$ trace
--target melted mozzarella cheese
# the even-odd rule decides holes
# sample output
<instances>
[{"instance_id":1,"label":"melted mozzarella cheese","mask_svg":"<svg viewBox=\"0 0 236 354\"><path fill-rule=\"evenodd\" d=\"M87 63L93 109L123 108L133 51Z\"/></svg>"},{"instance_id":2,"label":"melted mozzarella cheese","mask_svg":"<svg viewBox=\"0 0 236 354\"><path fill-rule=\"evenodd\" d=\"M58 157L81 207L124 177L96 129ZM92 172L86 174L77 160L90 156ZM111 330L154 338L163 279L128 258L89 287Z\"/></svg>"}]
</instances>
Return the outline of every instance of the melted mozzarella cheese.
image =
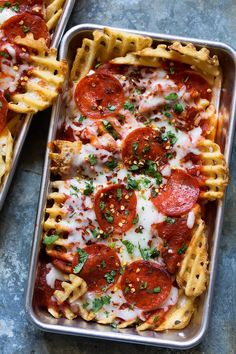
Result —
<instances>
[{"instance_id":1,"label":"melted mozzarella cheese","mask_svg":"<svg viewBox=\"0 0 236 354\"><path fill-rule=\"evenodd\" d=\"M9 8L2 8L4 9L0 11L0 25L2 24L10 18L16 15L16 12L15 12Z\"/></svg>"},{"instance_id":2,"label":"melted mozzarella cheese","mask_svg":"<svg viewBox=\"0 0 236 354\"><path fill-rule=\"evenodd\" d=\"M192 229L194 225L195 221L195 215L194 211L190 211L188 214L187 221L187 227L190 229Z\"/></svg>"},{"instance_id":3,"label":"melted mozzarella cheese","mask_svg":"<svg viewBox=\"0 0 236 354\"><path fill-rule=\"evenodd\" d=\"M56 268L50 263L48 265L47 263L47 268L48 268L51 270L47 273L46 278L47 285L54 289L55 287L55 281L58 280L64 281L64 274Z\"/></svg>"}]
</instances>

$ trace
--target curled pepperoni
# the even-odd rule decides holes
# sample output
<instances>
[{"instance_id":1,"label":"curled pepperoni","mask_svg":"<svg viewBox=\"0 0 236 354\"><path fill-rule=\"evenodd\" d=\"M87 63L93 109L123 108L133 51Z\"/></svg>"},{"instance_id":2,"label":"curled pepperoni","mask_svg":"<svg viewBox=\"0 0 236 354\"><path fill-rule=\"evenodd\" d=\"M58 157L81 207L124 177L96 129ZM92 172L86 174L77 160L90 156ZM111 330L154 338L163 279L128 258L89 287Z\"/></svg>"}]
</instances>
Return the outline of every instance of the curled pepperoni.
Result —
<instances>
[{"instance_id":1,"label":"curled pepperoni","mask_svg":"<svg viewBox=\"0 0 236 354\"><path fill-rule=\"evenodd\" d=\"M115 251L109 247L102 244L95 244L86 246L83 250L89 255L82 269L78 275L86 281L89 291L102 291L102 288L111 286L115 284L119 276L120 266L120 261ZM73 269L79 262L79 256L80 255L76 254L72 263Z\"/></svg>"},{"instance_id":2,"label":"curled pepperoni","mask_svg":"<svg viewBox=\"0 0 236 354\"><path fill-rule=\"evenodd\" d=\"M159 131L153 129L149 127L145 127L143 128L139 128L131 132L125 139L123 143L122 150L122 155L124 163L129 167L135 164L142 167L144 165L145 161L150 160L154 161L158 160L162 157L165 152L161 145L162 140Z\"/></svg>"},{"instance_id":3,"label":"curled pepperoni","mask_svg":"<svg viewBox=\"0 0 236 354\"><path fill-rule=\"evenodd\" d=\"M167 215L172 216L179 216L184 214L191 210L197 201L200 192L199 188L199 184L196 178L187 173L182 170L173 170L170 178L161 193L152 198L152 202L159 211Z\"/></svg>"},{"instance_id":4,"label":"curled pepperoni","mask_svg":"<svg viewBox=\"0 0 236 354\"><path fill-rule=\"evenodd\" d=\"M6 125L7 114L8 110L8 104L6 100L3 95L2 91L0 91L0 133L2 132Z\"/></svg>"},{"instance_id":5,"label":"curled pepperoni","mask_svg":"<svg viewBox=\"0 0 236 354\"><path fill-rule=\"evenodd\" d=\"M50 37L49 32L47 26L45 22L41 17L28 13L23 13L12 17L3 23L2 28L6 37L13 42L17 36L24 37L29 33L33 34L34 39L39 40L37 39L44 38L47 42L48 45L50 41Z\"/></svg>"},{"instance_id":6,"label":"curled pepperoni","mask_svg":"<svg viewBox=\"0 0 236 354\"><path fill-rule=\"evenodd\" d=\"M97 220L101 229L107 233L123 233L127 231L132 227L133 221L136 215L136 211L137 199L134 191L127 191L124 185L117 184L109 186L98 191L95 196L94 207Z\"/></svg>"},{"instance_id":7,"label":"curled pepperoni","mask_svg":"<svg viewBox=\"0 0 236 354\"><path fill-rule=\"evenodd\" d=\"M162 268L156 264L146 261L138 260L128 265L122 277L121 282L121 287L124 296L126 300L129 304L133 304L137 307L142 309L146 311L151 311L156 309L162 305L166 300L171 290L172 284L171 279L168 273Z\"/></svg>"},{"instance_id":8,"label":"curled pepperoni","mask_svg":"<svg viewBox=\"0 0 236 354\"><path fill-rule=\"evenodd\" d=\"M119 82L115 77L108 73L100 72L87 76L80 80L76 88L75 93L75 100L80 111L86 116L90 118L96 119L103 118L117 114L122 107L124 102L124 94L122 86Z\"/></svg>"},{"instance_id":9,"label":"curled pepperoni","mask_svg":"<svg viewBox=\"0 0 236 354\"><path fill-rule=\"evenodd\" d=\"M191 229L187 225L187 216L182 217L174 218L168 218L163 222L152 225L152 230L158 232L158 236L162 238L164 242L163 243L163 247L161 251L161 254L166 264L167 269L170 273L174 274L177 270L179 262L181 261L188 245L191 237Z\"/></svg>"}]
</instances>

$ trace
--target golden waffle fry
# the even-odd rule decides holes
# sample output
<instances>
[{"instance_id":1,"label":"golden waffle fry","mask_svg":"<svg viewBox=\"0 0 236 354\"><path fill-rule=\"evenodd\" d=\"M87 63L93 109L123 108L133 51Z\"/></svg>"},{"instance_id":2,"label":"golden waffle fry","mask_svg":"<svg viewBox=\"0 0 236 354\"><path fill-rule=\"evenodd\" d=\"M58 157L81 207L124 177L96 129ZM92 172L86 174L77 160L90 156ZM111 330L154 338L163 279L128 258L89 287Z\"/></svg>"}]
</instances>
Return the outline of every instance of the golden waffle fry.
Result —
<instances>
[{"instance_id":1,"label":"golden waffle fry","mask_svg":"<svg viewBox=\"0 0 236 354\"><path fill-rule=\"evenodd\" d=\"M51 171L56 174L58 174L62 176L66 176L70 175L73 171L72 170L73 160L80 152L82 147L82 143L79 141L75 141L73 142L60 140L56 140L52 142L51 142L49 146L49 147L51 151L49 155L52 160L52 164Z\"/></svg>"},{"instance_id":2,"label":"golden waffle fry","mask_svg":"<svg viewBox=\"0 0 236 354\"><path fill-rule=\"evenodd\" d=\"M46 13L45 18L49 31L50 31L55 28L62 14L63 10L64 9L62 9L65 2L65 0L47 0L45 1L46 5Z\"/></svg>"},{"instance_id":3,"label":"golden waffle fry","mask_svg":"<svg viewBox=\"0 0 236 354\"><path fill-rule=\"evenodd\" d=\"M11 100L8 105L9 109L18 113L35 113L45 109L51 105L57 96L63 84L68 65L63 61L56 60L57 50L53 49L46 50L44 46L45 42L44 40L34 40L31 33L24 38L18 38L17 43L21 44L33 49L37 49L39 53L38 55L31 55L30 58L29 75L25 76L25 83L24 87L25 91L24 93L16 93L11 96Z\"/></svg>"},{"instance_id":4,"label":"golden waffle fry","mask_svg":"<svg viewBox=\"0 0 236 354\"><path fill-rule=\"evenodd\" d=\"M97 30L93 32L93 39L89 39L85 38L83 41L82 47L77 50L77 54L75 59L73 65L71 72L71 79L74 81L78 81L85 76L92 69L96 62L105 62L119 56L123 56L130 52L142 50L144 48L151 46L152 42L151 38L133 34L129 33L122 32L104 27L104 31L99 31Z\"/></svg>"},{"instance_id":5,"label":"golden waffle fry","mask_svg":"<svg viewBox=\"0 0 236 354\"><path fill-rule=\"evenodd\" d=\"M13 147L13 140L10 132L7 126L0 134L0 183L2 179L8 172L9 172L11 164Z\"/></svg>"},{"instance_id":6,"label":"golden waffle fry","mask_svg":"<svg viewBox=\"0 0 236 354\"><path fill-rule=\"evenodd\" d=\"M69 307L65 307L59 311L55 308L49 306L48 309L48 311L53 317L58 319L58 318L62 317L63 314L67 319L72 320L76 318L77 316L77 315L73 313L73 312Z\"/></svg>"},{"instance_id":7,"label":"golden waffle fry","mask_svg":"<svg viewBox=\"0 0 236 354\"><path fill-rule=\"evenodd\" d=\"M71 303L79 299L87 290L87 285L85 281L81 278L73 274L69 274L69 279L70 283L66 282L62 282L61 285L64 290L55 290L54 295L57 300L58 304L62 304L65 301L69 301L67 302Z\"/></svg>"},{"instance_id":8,"label":"golden waffle fry","mask_svg":"<svg viewBox=\"0 0 236 354\"><path fill-rule=\"evenodd\" d=\"M162 331L170 329L182 329L186 327L190 321L193 314L195 310L194 302L194 298L188 297L184 294L183 290L179 290L179 295L177 303L173 306L170 309L167 313L163 322L157 327L155 323L155 315L150 318L145 322L136 327L138 331L142 331L150 329L157 331Z\"/></svg>"},{"instance_id":9,"label":"golden waffle fry","mask_svg":"<svg viewBox=\"0 0 236 354\"><path fill-rule=\"evenodd\" d=\"M200 149L201 153L201 173L205 179L204 181L204 185L206 188L206 190L201 192L200 197L204 199L210 200L214 200L223 198L225 189L227 185L229 180L229 176L228 169L226 165L225 159L222 153L221 153L219 145L207 139L201 139L198 144L198 148Z\"/></svg>"},{"instance_id":10,"label":"golden waffle fry","mask_svg":"<svg viewBox=\"0 0 236 354\"><path fill-rule=\"evenodd\" d=\"M208 280L208 273L207 268L208 264L207 243L206 230L204 221L198 216L194 227L191 241L188 247L177 274L177 282L180 288L184 290L186 295L192 297L196 297L200 295L205 291Z\"/></svg>"},{"instance_id":11,"label":"golden waffle fry","mask_svg":"<svg viewBox=\"0 0 236 354\"><path fill-rule=\"evenodd\" d=\"M158 62L160 58L178 61L195 67L200 70L205 74L208 74L212 76L216 76L220 75L219 62L217 56L210 57L210 51L206 48L202 48L199 50L196 49L193 44L182 45L182 44L178 42L174 42L172 45L160 44L155 48L148 47L140 51L138 51L128 55L127 57L113 59L111 62L115 64L133 64L137 65L158 66Z\"/></svg>"}]
</instances>

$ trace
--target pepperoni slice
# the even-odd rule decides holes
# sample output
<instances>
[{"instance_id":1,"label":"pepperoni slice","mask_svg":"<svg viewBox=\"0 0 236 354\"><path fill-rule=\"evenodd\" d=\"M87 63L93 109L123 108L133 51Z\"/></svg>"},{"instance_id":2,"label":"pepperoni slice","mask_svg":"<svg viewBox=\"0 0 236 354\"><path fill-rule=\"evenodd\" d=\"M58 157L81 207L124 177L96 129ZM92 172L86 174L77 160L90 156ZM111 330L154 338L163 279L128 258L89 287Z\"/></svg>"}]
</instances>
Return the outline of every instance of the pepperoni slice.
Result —
<instances>
[{"instance_id":1,"label":"pepperoni slice","mask_svg":"<svg viewBox=\"0 0 236 354\"><path fill-rule=\"evenodd\" d=\"M86 246L83 250L89 255L82 269L78 275L86 281L89 291L102 291L102 288L111 286L115 284L119 276L120 265L120 261L115 251L109 247L102 244L95 244ZM79 260L79 255L75 255L72 265L73 268L78 264Z\"/></svg>"},{"instance_id":2,"label":"pepperoni slice","mask_svg":"<svg viewBox=\"0 0 236 354\"><path fill-rule=\"evenodd\" d=\"M6 100L3 95L2 91L0 91L0 133L2 132L6 125L7 114L8 110L8 104Z\"/></svg>"},{"instance_id":3,"label":"pepperoni slice","mask_svg":"<svg viewBox=\"0 0 236 354\"><path fill-rule=\"evenodd\" d=\"M13 42L17 36L24 37L29 33L33 33L34 39L44 38L47 42L48 45L50 41L50 37L48 29L46 24L44 20L40 17L32 14L27 13L23 13L12 17L3 23L2 28L6 37Z\"/></svg>"},{"instance_id":4,"label":"pepperoni slice","mask_svg":"<svg viewBox=\"0 0 236 354\"><path fill-rule=\"evenodd\" d=\"M166 264L167 270L172 274L176 273L179 263L182 259L188 245L190 241L191 235L191 229L188 228L187 223L187 216L182 217L174 218L167 218L166 221L156 224L152 225L152 229L158 232L158 236L164 240L164 245L162 251L161 249L161 254Z\"/></svg>"},{"instance_id":5,"label":"pepperoni slice","mask_svg":"<svg viewBox=\"0 0 236 354\"><path fill-rule=\"evenodd\" d=\"M129 304L133 304L137 307L146 311L151 311L156 309L162 305L167 298L171 290L172 284L171 279L168 273L162 268L157 265L157 264L146 261L138 260L128 265L122 277L121 282L121 287L124 296L126 300Z\"/></svg>"},{"instance_id":6,"label":"pepperoni slice","mask_svg":"<svg viewBox=\"0 0 236 354\"><path fill-rule=\"evenodd\" d=\"M98 191L95 196L94 207L97 220L101 229L107 233L116 233L120 234L125 232L129 230L133 225L133 221L136 215L136 211L137 199L134 191L127 191L124 185L117 184L109 186Z\"/></svg>"},{"instance_id":7,"label":"pepperoni slice","mask_svg":"<svg viewBox=\"0 0 236 354\"><path fill-rule=\"evenodd\" d=\"M75 92L75 100L80 111L86 116L90 118L96 119L103 118L117 114L122 107L124 102L124 94L122 86L116 78L110 74L104 72L100 72L87 76L80 81L77 86Z\"/></svg>"},{"instance_id":8,"label":"pepperoni slice","mask_svg":"<svg viewBox=\"0 0 236 354\"><path fill-rule=\"evenodd\" d=\"M122 150L122 154L123 160L126 166L131 166L135 164L142 167L146 160L150 160L154 161L158 160L162 157L165 152L161 145L162 140L159 131L153 129L149 127L145 127L143 128L139 128L131 132L125 139L123 143Z\"/></svg>"},{"instance_id":9,"label":"pepperoni slice","mask_svg":"<svg viewBox=\"0 0 236 354\"><path fill-rule=\"evenodd\" d=\"M184 214L191 210L197 201L200 192L199 187L198 180L182 170L173 170L171 176L162 192L151 199L153 203L158 210L163 213L170 216L179 216Z\"/></svg>"},{"instance_id":10,"label":"pepperoni slice","mask_svg":"<svg viewBox=\"0 0 236 354\"><path fill-rule=\"evenodd\" d=\"M119 65L110 63L104 63L98 67L96 71L98 73L99 72L114 74L112 75L117 74L124 75L127 70L127 66L123 65Z\"/></svg>"}]
</instances>

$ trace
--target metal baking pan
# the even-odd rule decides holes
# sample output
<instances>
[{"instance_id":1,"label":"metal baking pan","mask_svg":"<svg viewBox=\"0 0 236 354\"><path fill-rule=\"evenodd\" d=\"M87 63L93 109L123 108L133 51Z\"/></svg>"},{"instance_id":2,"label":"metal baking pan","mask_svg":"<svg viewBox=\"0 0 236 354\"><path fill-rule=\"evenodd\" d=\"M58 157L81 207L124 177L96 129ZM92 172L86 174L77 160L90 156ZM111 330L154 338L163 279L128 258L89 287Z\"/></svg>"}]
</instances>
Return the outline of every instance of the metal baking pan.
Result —
<instances>
[{"instance_id":1,"label":"metal baking pan","mask_svg":"<svg viewBox=\"0 0 236 354\"><path fill-rule=\"evenodd\" d=\"M38 327L42 330L59 333L99 338L111 340L173 348L187 349L192 347L201 341L207 329L212 299L214 278L216 270L217 254L222 226L224 202L220 201L209 208L208 222L212 226L209 230L210 279L207 292L201 296L198 308L189 325L183 330L171 330L160 333L156 333L152 331L146 331L138 333L134 328L128 328L119 330L106 326L95 323L89 323L81 319L77 319L72 321L65 319L54 319L47 312L40 309L33 302L34 289L37 270L37 266L40 247L45 206L48 192L50 175L49 168L50 163L47 151L45 161L41 192L34 238L26 296L26 311L30 320ZM157 42L170 42L178 40L184 43L192 42L197 46L204 46L209 48L212 54L217 54L219 58L223 73L223 80L218 109L219 113L224 115L224 123L220 132L218 142L221 146L223 152L227 163L230 164L230 159L233 137L235 118L236 80L236 72L235 51L230 47L222 43L209 41L205 41L189 38L178 37L167 35L125 30L129 32L150 36ZM61 59L66 58L71 66L74 57L76 48L80 46L84 37L91 37L93 30L103 28L102 26L87 24L82 24L74 27L67 32L64 37L61 45L60 54ZM55 138L56 130L62 115L61 106L61 98L59 98L53 109L48 141L52 141Z\"/></svg>"},{"instance_id":2,"label":"metal baking pan","mask_svg":"<svg viewBox=\"0 0 236 354\"><path fill-rule=\"evenodd\" d=\"M22 148L30 126L33 115L31 114L26 115L22 115L22 119L20 131L14 143L13 151L13 155L12 159L11 168L8 175L4 179L3 177L3 182L0 187L0 212L4 202L12 180L20 155ZM52 36L51 47L58 48L59 44L67 24L74 5L76 0L66 0L66 1L63 7L63 12L55 29Z\"/></svg>"}]
</instances>

